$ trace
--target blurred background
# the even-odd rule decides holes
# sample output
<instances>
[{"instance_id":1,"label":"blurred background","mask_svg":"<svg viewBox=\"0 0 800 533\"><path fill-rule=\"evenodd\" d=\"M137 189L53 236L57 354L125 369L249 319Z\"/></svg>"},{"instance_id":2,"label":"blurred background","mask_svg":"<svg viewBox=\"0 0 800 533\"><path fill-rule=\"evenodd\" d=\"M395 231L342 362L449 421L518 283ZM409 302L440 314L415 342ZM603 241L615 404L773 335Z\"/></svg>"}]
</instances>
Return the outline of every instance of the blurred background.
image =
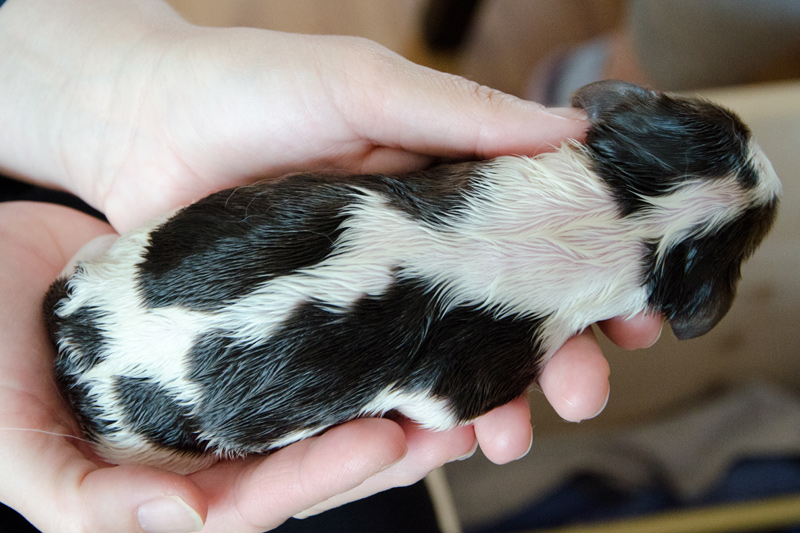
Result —
<instances>
[{"instance_id":1,"label":"blurred background","mask_svg":"<svg viewBox=\"0 0 800 533\"><path fill-rule=\"evenodd\" d=\"M777 227L753 259L745 265L739 296L730 314L712 333L700 339L678 343L667 330L654 348L631 353L603 343L611 364L612 393L607 408L598 418L575 425L559 420L538 391L531 392L535 432L532 452L524 459L501 468L480 457L448 465L429 479L442 531L527 531L574 527L578 531L791 531L800 521L800 232L800 2L763 1L627 2L623 0L499 0L465 1L409 0L169 0L190 22L212 26L251 26L291 32L357 35L370 38L415 62L460 75L500 90L551 105L562 105L571 90L596 79L615 76L662 89L699 93L736 110L753 130L783 181L785 194Z\"/></svg>"}]
</instances>

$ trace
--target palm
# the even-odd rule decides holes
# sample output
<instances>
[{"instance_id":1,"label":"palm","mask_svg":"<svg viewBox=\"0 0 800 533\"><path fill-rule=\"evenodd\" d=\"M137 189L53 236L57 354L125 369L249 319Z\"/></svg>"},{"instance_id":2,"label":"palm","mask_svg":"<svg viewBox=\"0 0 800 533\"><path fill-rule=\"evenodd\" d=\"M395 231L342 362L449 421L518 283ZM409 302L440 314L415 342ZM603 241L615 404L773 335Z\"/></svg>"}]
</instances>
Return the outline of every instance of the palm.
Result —
<instances>
[{"instance_id":1,"label":"palm","mask_svg":"<svg viewBox=\"0 0 800 533\"><path fill-rule=\"evenodd\" d=\"M446 460L467 453L475 439L471 427L436 434L422 431L406 421L400 425L388 420L362 420L342 426L320 437L295 444L264 459L222 463L187 478L155 469L136 467L110 467L95 457L80 435L52 380L52 351L41 316L41 297L66 262L86 241L111 230L109 226L75 211L53 205L16 203L0 205L0 247L6 252L1 260L4 275L0 281L2 301L14 303L0 307L2 352L0 356L0 448L14 451L14 462L3 462L0 500L11 503L45 530L63 530L71 518L79 518L83 523L70 525L91 530L127 530L117 522L112 525L103 520L119 520L115 513L79 515L87 501L96 509L111 509L127 503L135 508L166 483L196 509L208 506L207 531L246 530L260 531L342 493L339 503L396 485L412 483ZM25 507L45 497L57 511L42 517L40 509ZM371 474L400 459L368 486L347 494ZM268 502L261 501L265 494L271 494Z\"/></svg>"},{"instance_id":2,"label":"palm","mask_svg":"<svg viewBox=\"0 0 800 533\"><path fill-rule=\"evenodd\" d=\"M348 81L346 54L353 51L339 45L340 52L328 51L316 40L282 36L276 41L270 33L242 31L226 35L227 46L219 47L211 32L169 43L155 61L146 49L141 55L142 68L151 70L147 86L140 83L141 70L132 69L116 72L108 84L116 101L109 126L100 130L91 145L98 156L93 159L94 168L83 169L84 140L65 136L64 153L70 167L85 174L98 173L107 190L103 191L104 210L115 225L126 228L141 222L143 211L151 215L189 202L214 191L255 179L275 177L291 171L324 169L352 171L390 171L420 166L427 158L399 148L382 147L379 139L369 139L354 128L347 113L362 113L357 109L347 109L351 102L367 105ZM293 53L294 63L273 65L268 69L244 71L239 65L257 63L266 50L275 55ZM302 68L324 62L324 69Z\"/></svg>"},{"instance_id":3,"label":"palm","mask_svg":"<svg viewBox=\"0 0 800 533\"><path fill-rule=\"evenodd\" d=\"M56 75L3 85L5 100L15 101L0 148L2 168L71 190L106 213L117 230L128 230L150 217L226 187L294 171L329 169L356 172L393 172L422 167L436 157L485 157L509 153L536 153L567 137L580 136L585 123L564 119L461 80L420 68L368 42L330 37L304 37L249 30L188 29L154 3L93 3L93 16L82 16L64 3L52 3L56 16L21 18L20 35L50 35L26 24L50 21L62 39L35 39L32 55L59 59L67 85L46 83ZM112 228L71 210L40 204L0 204L0 397L0 451L15 458L0 465L0 500L12 504L43 530L138 530L135 510L152 498L176 495L207 518L205 531L260 531L308 508L317 511L397 485L412 483L446 460L466 454L478 439L485 455L499 464L521 456L530 441L529 410L522 399L482 416L473 426L440 433L425 432L406 422L400 425L387 420L359 420L288 447L264 459L223 463L187 478L154 469L107 466L93 458L56 390L51 371L53 352L41 321L42 294L70 257L88 240ZM572 420L584 419L602 406L608 389L608 366L588 334L571 339L544 369L540 384L560 415ZM611 340L631 347L645 345L659 328L656 319L634 326L617 322ZM126 16L141 17L140 9L153 11L158 23L130 24ZM4 16L22 13L30 3L8 3ZM71 20L67 33L57 21ZM122 19L104 25L102 16ZM121 64L119 50L128 53Z\"/></svg>"},{"instance_id":4,"label":"palm","mask_svg":"<svg viewBox=\"0 0 800 533\"><path fill-rule=\"evenodd\" d=\"M436 157L480 157L541 151L569 136L581 136L584 123L554 117L504 95L494 94L496 109L488 105L482 115L464 116L460 109L483 101L489 90L461 79L421 68L370 42L341 37L301 36L242 29L226 31L199 29L185 36L137 45L135 66L120 70L117 57L103 57L107 64L94 65L86 77L108 77L104 86L109 93L101 99L114 102L110 109L89 107L64 119L61 156L79 192L107 215L117 229L127 230L154 215L191 202L211 192L253 180L276 177L289 172L320 170L355 172L397 172L424 167ZM87 122L104 124L84 137L70 134Z\"/></svg>"},{"instance_id":5,"label":"palm","mask_svg":"<svg viewBox=\"0 0 800 533\"><path fill-rule=\"evenodd\" d=\"M4 450L15 449L14 466L3 461L3 468L8 469L2 476L5 480L17 478L13 471L17 464L72 464L73 475L79 476L95 467L78 449L83 445L76 437L75 425L59 396L52 379L51 365L53 354L41 316L42 295L72 252L86 240L109 229L98 222L61 208L42 209L38 204L4 204L0 213L1 221L0 246L4 251L1 261L4 275L0 280L3 305L0 309L2 315L0 364L1 386L0 439ZM55 235L51 230L55 227L71 228L62 235ZM3 501L10 501L9 495L3 494ZM2 490L13 488L5 484Z\"/></svg>"}]
</instances>

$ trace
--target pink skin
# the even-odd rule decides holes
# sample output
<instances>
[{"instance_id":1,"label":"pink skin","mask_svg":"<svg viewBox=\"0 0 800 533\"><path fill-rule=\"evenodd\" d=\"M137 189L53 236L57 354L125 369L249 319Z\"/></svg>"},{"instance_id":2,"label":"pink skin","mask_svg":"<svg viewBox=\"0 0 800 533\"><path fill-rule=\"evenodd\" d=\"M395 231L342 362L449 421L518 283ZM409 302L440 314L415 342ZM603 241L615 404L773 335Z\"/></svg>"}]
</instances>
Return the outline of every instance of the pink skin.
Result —
<instances>
[{"instance_id":1,"label":"pink skin","mask_svg":"<svg viewBox=\"0 0 800 533\"><path fill-rule=\"evenodd\" d=\"M155 214L183 205L214 190L298 170L325 169L352 172L394 172L424 167L440 157L488 157L509 153L540 153L568 137L580 138L587 124L576 110L548 110L461 79L414 65L371 42L353 38L290 35L258 30L196 28L184 22L161 1L111 2L104 0L8 0L0 12L0 47L11 52L0 57L0 101L15 103L4 107L0 141L0 170L36 183L72 191L107 214L117 231L130 229ZM144 467L112 467L97 460L82 440L51 379L52 351L41 321L41 298L50 283L80 246L113 228L69 209L41 204L0 204L0 302L0 396L0 452L16 459L0 464L0 499L21 511L43 531L142 531L142 527L190 531L205 523L204 531L261 531L295 515L306 516L394 486L410 484L446 462L467 455L478 445L490 460L502 464L524 456L531 443L530 413L524 397L496 409L467 426L444 432L426 432L407 420L357 420L288 447L268 457L222 463L188 477ZM553 407L564 419L578 421L598 414L609 392L608 365L589 331L569 340L544 369L540 386ZM613 342L627 348L647 347L656 339L662 322L656 316L627 321L613 320L601 325Z\"/></svg>"}]
</instances>

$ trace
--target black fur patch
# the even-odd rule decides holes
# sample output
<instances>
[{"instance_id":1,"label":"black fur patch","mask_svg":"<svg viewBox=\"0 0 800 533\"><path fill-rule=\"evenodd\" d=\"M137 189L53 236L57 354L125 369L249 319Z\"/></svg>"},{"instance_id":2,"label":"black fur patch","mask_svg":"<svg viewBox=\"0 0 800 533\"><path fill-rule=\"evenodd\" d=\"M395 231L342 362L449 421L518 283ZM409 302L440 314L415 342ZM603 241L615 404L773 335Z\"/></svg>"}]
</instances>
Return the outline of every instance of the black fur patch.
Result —
<instances>
[{"instance_id":1,"label":"black fur patch","mask_svg":"<svg viewBox=\"0 0 800 533\"><path fill-rule=\"evenodd\" d=\"M42 307L44 316L45 324L52 342L55 345L60 334L60 330L61 320L55 315L55 309L61 300L69 297L68 286L68 281L66 277L58 277L50 286L44 298Z\"/></svg>"},{"instance_id":2,"label":"black fur patch","mask_svg":"<svg viewBox=\"0 0 800 533\"><path fill-rule=\"evenodd\" d=\"M104 312L97 308L91 307L82 307L73 312L67 321L63 321L59 327L60 339L66 343L79 348L71 352L70 360L74 360L75 368L73 372L81 373L87 371L95 366L105 358L108 347L106 338L98 324L104 315ZM65 358L59 357L58 364L66 364Z\"/></svg>"},{"instance_id":3,"label":"black fur patch","mask_svg":"<svg viewBox=\"0 0 800 533\"><path fill-rule=\"evenodd\" d=\"M202 386L202 405L197 409L203 425L232 445L246 448L263 445L278 439L295 430L334 425L353 418L361 407L388 385L406 376L413 362L414 353L425 332L427 298L418 299L392 291L393 301L366 298L347 314L333 313L314 301L300 307L286 320L283 328L259 345L251 347L236 346L225 334L205 336L188 355L193 367L188 377Z\"/></svg>"},{"instance_id":4,"label":"black fur patch","mask_svg":"<svg viewBox=\"0 0 800 533\"><path fill-rule=\"evenodd\" d=\"M399 177L377 175L330 178L313 175L294 175L282 180L222 191L185 208L151 233L150 242L139 268L139 284L146 304L152 308L178 304L198 310L215 310L247 294L256 286L275 277L315 265L333 252L345 218L344 208L358 200L358 187L382 193L389 205L431 225L448 224L458 213L470 185L470 173L475 163L440 167Z\"/></svg>"},{"instance_id":5,"label":"black fur patch","mask_svg":"<svg viewBox=\"0 0 800 533\"><path fill-rule=\"evenodd\" d=\"M252 450L296 430L334 425L356 417L360 409L390 385L408 392L433 389L435 397L452 402L456 416L467 421L522 394L537 376L540 356L534 337L539 322L512 318L494 319L487 311L474 308L457 308L440 319L441 310L431 292L420 282L402 280L380 297L364 297L346 314L333 313L314 301L300 307L272 337L255 347L236 346L227 336L211 334L200 340L188 356L193 365L189 379L200 384L204 394L198 410L201 424L233 446Z\"/></svg>"},{"instance_id":6,"label":"black fur patch","mask_svg":"<svg viewBox=\"0 0 800 533\"><path fill-rule=\"evenodd\" d=\"M247 294L256 286L274 277L316 264L330 254L341 231L342 209L351 199L346 191L309 176L296 176L291 179L222 191L185 208L151 233L150 242L143 261L139 266L139 284L146 304L151 307L162 307L176 304L199 310L215 310Z\"/></svg>"},{"instance_id":7,"label":"black fur patch","mask_svg":"<svg viewBox=\"0 0 800 533\"><path fill-rule=\"evenodd\" d=\"M56 369L58 374L79 374L87 371L103 360L108 347L105 336L99 324L105 313L98 308L94 307L82 307L76 310L66 319L60 318L56 312L59 302L70 297L68 282L66 278L59 278L50 287L44 299L43 307L45 322L52 341L57 348L60 343L68 344L73 347L69 357L59 351L56 361Z\"/></svg>"},{"instance_id":8,"label":"black fur patch","mask_svg":"<svg viewBox=\"0 0 800 533\"><path fill-rule=\"evenodd\" d=\"M176 402L169 392L158 384L144 378L117 376L114 381L115 390L123 413L122 422L134 432L142 435L155 444L191 454L200 454L208 451L206 444L198 439L199 427L190 416L189 411Z\"/></svg>"},{"instance_id":9,"label":"black fur patch","mask_svg":"<svg viewBox=\"0 0 800 533\"><path fill-rule=\"evenodd\" d=\"M420 351L422 355L411 377L411 382L431 380L432 375L437 378L432 384L433 396L449 399L459 420L464 421L471 420L522 395L537 379L540 371L542 350L537 340L541 338L542 318L523 319L512 316L497 318L486 312L472 307L460 307L449 312L429 330L428 335Z\"/></svg>"},{"instance_id":10,"label":"black fur patch","mask_svg":"<svg viewBox=\"0 0 800 533\"><path fill-rule=\"evenodd\" d=\"M736 286L741 276L741 263L749 257L770 229L777 212L774 203L748 209L734 220L702 238L687 239L673 247L663 259L661 268L656 267L655 243L649 245L649 256L643 264L643 276L650 291L649 303L652 308L662 310L666 318L676 323L705 313L722 311L722 307L729 307L735 295Z\"/></svg>"},{"instance_id":11,"label":"black fur patch","mask_svg":"<svg viewBox=\"0 0 800 533\"><path fill-rule=\"evenodd\" d=\"M103 412L90 393L89 385L80 383L75 375L57 372L57 381L60 389L66 395L66 399L72 411L76 416L84 436L95 441L99 440L99 436L113 433L115 429L112 423L103 417Z\"/></svg>"},{"instance_id":12,"label":"black fur patch","mask_svg":"<svg viewBox=\"0 0 800 533\"><path fill-rule=\"evenodd\" d=\"M441 165L422 171L410 173L399 177L382 175L376 176L361 176L349 179L348 183L357 184L384 194L391 205L413 218L434 227L445 227L454 222L460 214L469 195L473 189L474 181L481 178L476 174L483 163L467 162L457 164Z\"/></svg>"},{"instance_id":13,"label":"black fur patch","mask_svg":"<svg viewBox=\"0 0 800 533\"><path fill-rule=\"evenodd\" d=\"M610 187L618 200L623 215L631 214L646 206L640 195L658 197L669 193L678 185L692 178L712 179L735 175L744 187L756 186L757 172L749 160L750 131L734 114L710 103L696 99L690 100L647 91L633 95L599 111L588 132L586 143L593 157L593 169Z\"/></svg>"}]
</instances>

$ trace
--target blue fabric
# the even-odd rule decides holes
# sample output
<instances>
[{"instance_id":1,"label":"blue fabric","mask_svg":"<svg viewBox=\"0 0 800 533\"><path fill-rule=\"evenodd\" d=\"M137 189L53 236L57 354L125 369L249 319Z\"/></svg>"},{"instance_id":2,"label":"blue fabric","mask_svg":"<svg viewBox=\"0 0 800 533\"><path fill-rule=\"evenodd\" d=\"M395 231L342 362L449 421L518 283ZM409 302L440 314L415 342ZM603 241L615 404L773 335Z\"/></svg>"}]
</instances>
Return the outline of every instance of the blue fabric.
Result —
<instances>
[{"instance_id":1,"label":"blue fabric","mask_svg":"<svg viewBox=\"0 0 800 533\"><path fill-rule=\"evenodd\" d=\"M540 528L551 528L575 524L637 517L643 514L759 499L783 495L800 493L800 457L767 457L743 460L733 465L726 475L708 492L690 501L680 501L666 484L646 487L633 491L613 486L608 480L596 475L578 476L520 512L496 522L467 530L467 533L508 533ZM791 533L800 533L800 524L794 527L776 531Z\"/></svg>"}]
</instances>

